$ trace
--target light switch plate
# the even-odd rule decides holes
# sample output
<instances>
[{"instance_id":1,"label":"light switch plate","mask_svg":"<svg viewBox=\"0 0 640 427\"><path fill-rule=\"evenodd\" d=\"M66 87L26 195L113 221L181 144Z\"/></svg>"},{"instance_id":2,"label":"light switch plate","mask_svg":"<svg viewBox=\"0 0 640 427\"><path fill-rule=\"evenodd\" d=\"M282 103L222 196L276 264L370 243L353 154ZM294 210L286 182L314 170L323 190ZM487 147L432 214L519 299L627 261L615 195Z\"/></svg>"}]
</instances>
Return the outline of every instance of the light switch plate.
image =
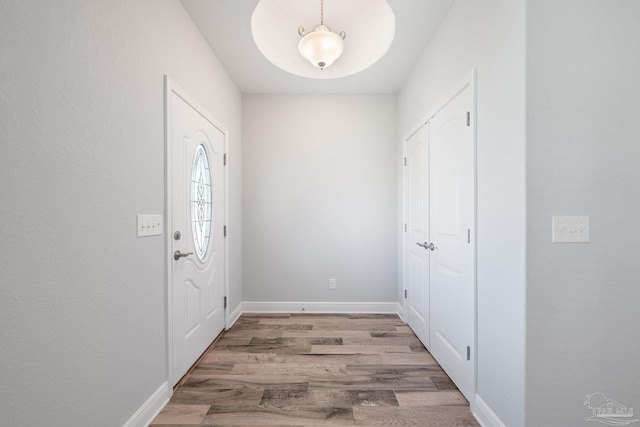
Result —
<instances>
[{"instance_id":1,"label":"light switch plate","mask_svg":"<svg viewBox=\"0 0 640 427\"><path fill-rule=\"evenodd\" d=\"M137 237L144 237L158 235L163 235L163 220L162 215L137 215Z\"/></svg>"},{"instance_id":2,"label":"light switch plate","mask_svg":"<svg viewBox=\"0 0 640 427\"><path fill-rule=\"evenodd\" d=\"M588 243L590 238L589 227L589 216L552 216L552 243Z\"/></svg>"}]
</instances>

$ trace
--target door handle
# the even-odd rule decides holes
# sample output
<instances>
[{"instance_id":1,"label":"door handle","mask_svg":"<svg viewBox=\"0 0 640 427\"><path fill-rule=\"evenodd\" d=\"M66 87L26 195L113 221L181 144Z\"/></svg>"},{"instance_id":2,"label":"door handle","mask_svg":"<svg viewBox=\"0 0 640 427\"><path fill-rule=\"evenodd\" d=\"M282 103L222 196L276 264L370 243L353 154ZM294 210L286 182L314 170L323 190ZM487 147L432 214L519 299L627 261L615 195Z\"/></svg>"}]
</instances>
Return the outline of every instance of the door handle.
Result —
<instances>
[{"instance_id":1,"label":"door handle","mask_svg":"<svg viewBox=\"0 0 640 427\"><path fill-rule=\"evenodd\" d=\"M415 243L419 246L425 249L429 249L432 251L436 250L435 249L435 245L433 243L429 243L425 242L423 243Z\"/></svg>"},{"instance_id":2,"label":"door handle","mask_svg":"<svg viewBox=\"0 0 640 427\"><path fill-rule=\"evenodd\" d=\"M179 260L180 258L187 257L193 254L192 252L185 253L181 253L179 250L174 252L174 260Z\"/></svg>"}]
</instances>

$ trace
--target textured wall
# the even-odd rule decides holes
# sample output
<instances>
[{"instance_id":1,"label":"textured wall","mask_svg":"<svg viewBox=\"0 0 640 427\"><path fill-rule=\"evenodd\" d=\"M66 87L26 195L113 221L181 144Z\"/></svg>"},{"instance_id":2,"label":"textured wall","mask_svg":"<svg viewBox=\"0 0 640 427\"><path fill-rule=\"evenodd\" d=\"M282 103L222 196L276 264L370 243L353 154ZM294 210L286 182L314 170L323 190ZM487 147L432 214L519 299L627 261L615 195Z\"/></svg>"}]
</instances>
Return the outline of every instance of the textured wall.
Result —
<instances>
[{"instance_id":1,"label":"textured wall","mask_svg":"<svg viewBox=\"0 0 640 427\"><path fill-rule=\"evenodd\" d=\"M640 406L640 368L638 364L640 315L640 265L638 258L640 247L638 220L640 216L640 120L640 30L640 3L636 0L538 0L527 3L527 25L527 164L528 228L527 251L527 425L556 427L594 424L585 421L593 412L583 404L589 394L599 392L627 407L637 410ZM551 244L551 219L553 215L589 215L591 231L589 244Z\"/></svg>"},{"instance_id":2,"label":"textured wall","mask_svg":"<svg viewBox=\"0 0 640 427\"><path fill-rule=\"evenodd\" d=\"M232 308L240 299L240 266L238 256L240 244L240 95L178 1L1 1L0 5L0 332L0 412L3 425L98 426L121 426L166 381L164 237L136 238L136 214L164 213L164 74L168 74L230 130L232 202L231 206Z\"/></svg>"},{"instance_id":3,"label":"textured wall","mask_svg":"<svg viewBox=\"0 0 640 427\"><path fill-rule=\"evenodd\" d=\"M477 68L477 342L477 394L508 427L515 427L524 425L525 303L525 166L524 157L525 145L524 104L525 100L524 51L524 0L512 1L493 0L471 1L460 0L455 2L400 93L398 103L399 144L441 102L443 98L473 67Z\"/></svg>"},{"instance_id":4,"label":"textured wall","mask_svg":"<svg viewBox=\"0 0 640 427\"><path fill-rule=\"evenodd\" d=\"M245 95L243 99L243 294L245 301L334 302L395 302L396 276L395 224L396 220L395 155L395 96L386 95L374 96L303 95L289 96ZM337 278L337 289L331 292L328 287L330 278Z\"/></svg>"}]
</instances>

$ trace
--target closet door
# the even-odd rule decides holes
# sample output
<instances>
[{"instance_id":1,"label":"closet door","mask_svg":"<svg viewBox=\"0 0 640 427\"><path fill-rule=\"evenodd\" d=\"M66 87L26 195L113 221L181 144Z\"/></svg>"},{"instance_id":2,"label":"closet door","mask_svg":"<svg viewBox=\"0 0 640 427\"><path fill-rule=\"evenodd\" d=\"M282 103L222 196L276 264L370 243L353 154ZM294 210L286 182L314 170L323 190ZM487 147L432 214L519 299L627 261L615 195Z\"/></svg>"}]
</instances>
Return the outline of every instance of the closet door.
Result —
<instances>
[{"instance_id":1,"label":"closet door","mask_svg":"<svg viewBox=\"0 0 640 427\"><path fill-rule=\"evenodd\" d=\"M475 340L475 165L474 134L471 119L473 101L471 84L468 84L438 112L430 122L430 237L433 244L430 259L430 351L439 363L466 397L471 400L474 392Z\"/></svg>"},{"instance_id":2,"label":"closet door","mask_svg":"<svg viewBox=\"0 0 640 427\"><path fill-rule=\"evenodd\" d=\"M407 319L410 326L423 343L429 348L429 251L425 247L429 239L429 124L423 126L407 140L406 147L405 185L406 191L406 207L405 270L405 287L407 295Z\"/></svg>"}]
</instances>

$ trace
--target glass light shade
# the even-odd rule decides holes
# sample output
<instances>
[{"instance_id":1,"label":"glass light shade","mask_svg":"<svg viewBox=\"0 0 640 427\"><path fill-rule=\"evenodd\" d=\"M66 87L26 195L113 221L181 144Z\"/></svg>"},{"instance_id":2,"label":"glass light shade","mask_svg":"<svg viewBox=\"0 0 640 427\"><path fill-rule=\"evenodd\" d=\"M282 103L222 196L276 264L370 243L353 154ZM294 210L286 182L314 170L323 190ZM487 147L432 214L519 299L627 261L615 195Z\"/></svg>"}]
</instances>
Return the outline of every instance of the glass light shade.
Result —
<instances>
[{"instance_id":1,"label":"glass light shade","mask_svg":"<svg viewBox=\"0 0 640 427\"><path fill-rule=\"evenodd\" d=\"M301 38L298 44L298 50L302 56L315 66L321 69L329 66L342 55L344 47L344 41L341 36L333 32L326 25L317 25L313 30Z\"/></svg>"}]
</instances>

